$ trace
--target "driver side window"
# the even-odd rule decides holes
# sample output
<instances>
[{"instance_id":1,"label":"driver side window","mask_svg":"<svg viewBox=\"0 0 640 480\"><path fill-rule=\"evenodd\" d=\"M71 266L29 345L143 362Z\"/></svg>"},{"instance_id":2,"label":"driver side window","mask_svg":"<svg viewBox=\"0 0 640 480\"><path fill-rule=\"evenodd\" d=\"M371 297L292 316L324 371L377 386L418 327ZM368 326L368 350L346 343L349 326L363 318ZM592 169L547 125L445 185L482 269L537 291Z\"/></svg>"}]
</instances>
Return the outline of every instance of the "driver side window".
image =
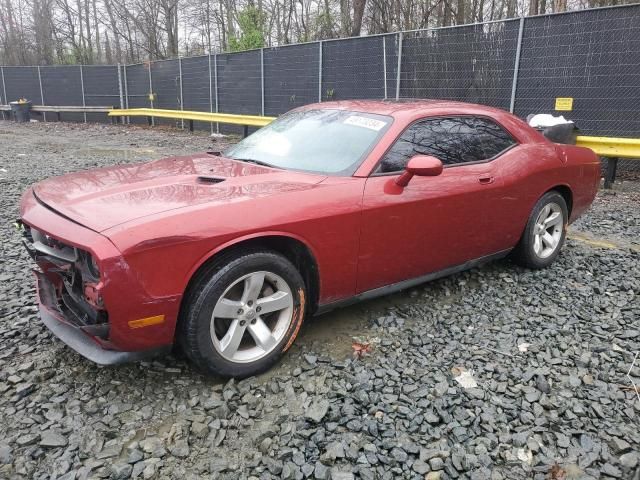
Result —
<instances>
[{"instance_id":1,"label":"driver side window","mask_svg":"<svg viewBox=\"0 0 640 480\"><path fill-rule=\"evenodd\" d=\"M402 171L410 158L416 155L427 155L436 157L442 161L443 165L451 165L488 160L514 145L516 141L504 129L489 119L474 117L443 117L423 120L411 125L400 137L385 155L375 173L386 173Z\"/></svg>"}]
</instances>

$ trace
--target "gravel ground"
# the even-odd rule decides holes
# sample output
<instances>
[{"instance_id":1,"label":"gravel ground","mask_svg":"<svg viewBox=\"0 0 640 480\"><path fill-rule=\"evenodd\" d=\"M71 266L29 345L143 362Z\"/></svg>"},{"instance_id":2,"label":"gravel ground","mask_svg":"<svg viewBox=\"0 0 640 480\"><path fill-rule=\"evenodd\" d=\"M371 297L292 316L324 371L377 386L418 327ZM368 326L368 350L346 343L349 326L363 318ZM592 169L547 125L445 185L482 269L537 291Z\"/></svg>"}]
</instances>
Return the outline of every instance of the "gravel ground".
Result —
<instances>
[{"instance_id":1,"label":"gravel ground","mask_svg":"<svg viewBox=\"0 0 640 480\"><path fill-rule=\"evenodd\" d=\"M309 321L285 360L266 375L237 382L202 377L179 357L102 369L79 357L51 336L37 318L30 261L11 227L21 192L33 181L68 171L207 149L213 140L205 136L133 127L60 124L17 125L0 121L0 195L2 258L0 293L0 478L60 479L123 478L382 479L403 478L540 479L599 478L640 479L640 400L631 383L640 384L640 366L630 367L640 346L640 193L600 194L588 216L576 223L561 257L550 269L535 272L517 268L505 260L385 298L337 311ZM363 358L353 356L353 342L360 352Z\"/></svg>"}]
</instances>

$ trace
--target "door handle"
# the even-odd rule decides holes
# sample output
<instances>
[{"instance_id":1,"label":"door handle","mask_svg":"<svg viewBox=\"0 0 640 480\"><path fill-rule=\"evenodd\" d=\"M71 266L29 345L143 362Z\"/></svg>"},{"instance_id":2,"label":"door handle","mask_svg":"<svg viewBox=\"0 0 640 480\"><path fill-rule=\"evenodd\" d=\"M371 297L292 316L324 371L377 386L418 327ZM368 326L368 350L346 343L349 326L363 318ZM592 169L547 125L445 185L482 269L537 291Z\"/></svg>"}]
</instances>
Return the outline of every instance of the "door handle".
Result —
<instances>
[{"instance_id":1,"label":"door handle","mask_svg":"<svg viewBox=\"0 0 640 480\"><path fill-rule=\"evenodd\" d=\"M492 175L488 174L485 174L478 177L478 180L480 184L492 184L495 180L495 179Z\"/></svg>"}]
</instances>

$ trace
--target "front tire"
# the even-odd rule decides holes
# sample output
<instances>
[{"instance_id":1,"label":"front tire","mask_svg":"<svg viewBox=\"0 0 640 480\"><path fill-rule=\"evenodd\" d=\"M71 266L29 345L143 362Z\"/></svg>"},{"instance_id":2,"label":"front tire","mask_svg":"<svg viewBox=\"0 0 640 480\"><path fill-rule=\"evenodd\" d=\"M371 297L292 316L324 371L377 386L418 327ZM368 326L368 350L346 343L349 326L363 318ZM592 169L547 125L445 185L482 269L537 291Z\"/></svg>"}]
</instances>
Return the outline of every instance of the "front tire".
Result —
<instances>
[{"instance_id":1,"label":"front tire","mask_svg":"<svg viewBox=\"0 0 640 480\"><path fill-rule=\"evenodd\" d=\"M178 340L189 359L204 372L215 375L242 378L262 373L274 365L294 341L304 320L306 309L306 291L301 275L287 259L272 251L255 251L232 256L221 263L214 262L202 271L185 297Z\"/></svg>"},{"instance_id":2,"label":"front tire","mask_svg":"<svg viewBox=\"0 0 640 480\"><path fill-rule=\"evenodd\" d=\"M541 197L533 209L522 237L513 254L513 260L518 264L525 267L536 269L544 268L552 264L558 256L566 237L568 218L568 210L564 197L556 191L550 191Z\"/></svg>"}]
</instances>

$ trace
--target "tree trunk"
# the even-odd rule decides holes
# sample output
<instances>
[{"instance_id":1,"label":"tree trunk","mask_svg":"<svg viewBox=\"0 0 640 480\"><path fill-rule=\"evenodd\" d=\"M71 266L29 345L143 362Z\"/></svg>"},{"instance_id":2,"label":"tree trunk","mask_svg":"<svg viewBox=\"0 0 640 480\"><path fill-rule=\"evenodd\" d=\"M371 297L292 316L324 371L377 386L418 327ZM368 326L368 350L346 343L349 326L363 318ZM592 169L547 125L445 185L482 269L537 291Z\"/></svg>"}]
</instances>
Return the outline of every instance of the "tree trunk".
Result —
<instances>
[{"instance_id":1,"label":"tree trunk","mask_svg":"<svg viewBox=\"0 0 640 480\"><path fill-rule=\"evenodd\" d=\"M457 0L456 25L462 25L466 23L465 4L466 0Z\"/></svg>"},{"instance_id":2,"label":"tree trunk","mask_svg":"<svg viewBox=\"0 0 640 480\"><path fill-rule=\"evenodd\" d=\"M364 12L366 5L366 0L353 0L353 8L354 12L353 17L353 23L351 32L351 36L360 36Z\"/></svg>"}]
</instances>

